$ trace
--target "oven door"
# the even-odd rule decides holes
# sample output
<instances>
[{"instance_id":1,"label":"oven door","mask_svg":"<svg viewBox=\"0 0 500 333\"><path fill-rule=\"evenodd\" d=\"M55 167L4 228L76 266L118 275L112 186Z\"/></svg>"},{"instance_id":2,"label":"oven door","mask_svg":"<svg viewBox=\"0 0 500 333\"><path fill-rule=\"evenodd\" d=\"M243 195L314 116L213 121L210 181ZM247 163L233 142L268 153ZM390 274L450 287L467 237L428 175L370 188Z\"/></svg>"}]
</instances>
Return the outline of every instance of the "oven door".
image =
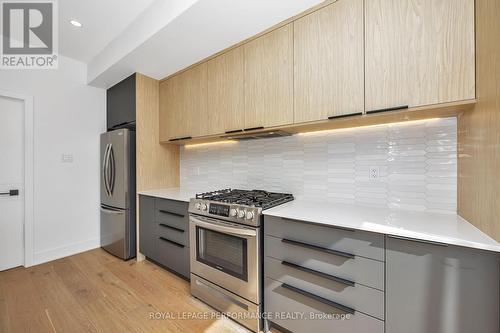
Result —
<instances>
[{"instance_id":1,"label":"oven door","mask_svg":"<svg viewBox=\"0 0 500 333\"><path fill-rule=\"evenodd\" d=\"M211 218L194 215L190 215L190 266L191 272L256 304L260 304L260 296L259 292L260 284L259 276L260 272L259 247L260 239L258 228L252 228Z\"/></svg>"}]
</instances>

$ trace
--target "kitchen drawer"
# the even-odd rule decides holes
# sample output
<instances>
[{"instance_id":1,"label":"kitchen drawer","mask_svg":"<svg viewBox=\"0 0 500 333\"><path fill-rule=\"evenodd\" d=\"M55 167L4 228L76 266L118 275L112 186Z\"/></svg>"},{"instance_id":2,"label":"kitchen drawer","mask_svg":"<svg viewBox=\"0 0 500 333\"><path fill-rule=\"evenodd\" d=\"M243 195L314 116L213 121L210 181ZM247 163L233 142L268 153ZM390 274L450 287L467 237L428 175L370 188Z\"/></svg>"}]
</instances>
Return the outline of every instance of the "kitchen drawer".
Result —
<instances>
[{"instance_id":1,"label":"kitchen drawer","mask_svg":"<svg viewBox=\"0 0 500 333\"><path fill-rule=\"evenodd\" d=\"M156 209L155 216L157 224L164 224L171 227L183 230L187 232L189 228L188 227L189 222L188 215L188 204L186 203L169 200L156 199Z\"/></svg>"},{"instance_id":2,"label":"kitchen drawer","mask_svg":"<svg viewBox=\"0 0 500 333\"><path fill-rule=\"evenodd\" d=\"M172 213L186 217L187 216L188 208L188 203L174 200L172 200L156 198L156 209L159 210L165 210L163 211Z\"/></svg>"},{"instance_id":3,"label":"kitchen drawer","mask_svg":"<svg viewBox=\"0 0 500 333\"><path fill-rule=\"evenodd\" d=\"M190 273L189 265L189 248L181 244L175 243L167 239L158 237L156 241L156 255L154 259L164 266L188 278Z\"/></svg>"},{"instance_id":4,"label":"kitchen drawer","mask_svg":"<svg viewBox=\"0 0 500 333\"><path fill-rule=\"evenodd\" d=\"M293 240L321 247L381 261L384 261L384 235L354 230L349 230L312 224L284 218L269 216L265 216L264 230L266 235L270 235L279 238Z\"/></svg>"},{"instance_id":5,"label":"kitchen drawer","mask_svg":"<svg viewBox=\"0 0 500 333\"><path fill-rule=\"evenodd\" d=\"M306 247L299 243L284 243L281 238L277 238L273 236L265 235L265 256L281 260L292 262L314 270L353 281L360 284L381 290L384 290L384 263L379 261L362 257L347 258L321 249Z\"/></svg>"},{"instance_id":6,"label":"kitchen drawer","mask_svg":"<svg viewBox=\"0 0 500 333\"><path fill-rule=\"evenodd\" d=\"M330 318L316 319L311 319L312 316L341 315L347 313L336 308L334 304L327 304L328 300L324 299L319 300L312 295L305 295L297 290L293 290L283 287L283 283L266 277L265 282L265 312L269 315L269 319L282 327L295 333L333 333L384 333L384 322L382 321L357 311L350 315L346 315L345 319L334 319ZM284 313L288 315L295 313L303 314L305 318L281 318L275 314Z\"/></svg>"},{"instance_id":7,"label":"kitchen drawer","mask_svg":"<svg viewBox=\"0 0 500 333\"><path fill-rule=\"evenodd\" d=\"M168 224L162 222L157 224L156 229L158 237L163 237L170 240L174 241L185 246L189 247L189 234L188 229L184 230L180 228L174 227Z\"/></svg>"},{"instance_id":8,"label":"kitchen drawer","mask_svg":"<svg viewBox=\"0 0 500 333\"><path fill-rule=\"evenodd\" d=\"M384 318L384 292L379 290L368 287L346 280L339 276L334 276L318 270L311 270L303 265L297 265L292 261L282 261L268 257L265 257L265 276L290 285L324 298L329 299L360 312L376 317L383 320Z\"/></svg>"}]
</instances>

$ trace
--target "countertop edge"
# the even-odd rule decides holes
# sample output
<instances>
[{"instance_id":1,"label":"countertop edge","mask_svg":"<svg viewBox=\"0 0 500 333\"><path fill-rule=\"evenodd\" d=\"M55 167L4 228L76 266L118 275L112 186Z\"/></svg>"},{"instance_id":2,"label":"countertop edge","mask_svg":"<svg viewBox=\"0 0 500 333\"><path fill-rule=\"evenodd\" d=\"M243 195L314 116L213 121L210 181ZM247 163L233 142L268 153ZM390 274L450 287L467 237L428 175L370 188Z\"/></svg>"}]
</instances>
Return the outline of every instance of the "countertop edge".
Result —
<instances>
[{"instance_id":1,"label":"countertop edge","mask_svg":"<svg viewBox=\"0 0 500 333\"><path fill-rule=\"evenodd\" d=\"M326 227L351 229L356 230L375 233L390 236L394 236L406 238L411 241L411 240L436 243L441 244L464 247L474 249L500 253L500 245L491 245L444 236L432 234L422 234L421 232L417 232L402 230L396 228L392 228L380 225L380 228L374 228L354 226L349 224L331 222L327 223L311 220L299 219L287 216L283 214L275 214L264 211L262 215L287 219L299 222L307 223ZM467 220L463 221L470 224Z\"/></svg>"}]
</instances>

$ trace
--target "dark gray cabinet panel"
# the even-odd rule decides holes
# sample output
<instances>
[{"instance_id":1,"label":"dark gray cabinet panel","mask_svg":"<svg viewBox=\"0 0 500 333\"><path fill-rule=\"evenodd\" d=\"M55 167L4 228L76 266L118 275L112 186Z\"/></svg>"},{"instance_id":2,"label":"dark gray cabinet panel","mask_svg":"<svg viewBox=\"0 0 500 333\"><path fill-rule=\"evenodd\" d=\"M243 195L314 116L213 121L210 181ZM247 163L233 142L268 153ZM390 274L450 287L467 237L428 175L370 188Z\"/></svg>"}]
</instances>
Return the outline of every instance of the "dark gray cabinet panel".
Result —
<instances>
[{"instance_id":1,"label":"dark gray cabinet panel","mask_svg":"<svg viewBox=\"0 0 500 333\"><path fill-rule=\"evenodd\" d=\"M472 332L491 333L499 333L499 280L500 254L453 246L441 246L387 237L386 244L386 333L468 333Z\"/></svg>"},{"instance_id":2,"label":"dark gray cabinet panel","mask_svg":"<svg viewBox=\"0 0 500 333\"><path fill-rule=\"evenodd\" d=\"M312 270L304 265L297 265L267 257L265 260L265 266L266 276L280 282L288 284L313 294L333 301L354 309L365 314L384 320L384 292L380 290L375 289L358 284L345 283L341 278L316 270Z\"/></svg>"},{"instance_id":3,"label":"dark gray cabinet panel","mask_svg":"<svg viewBox=\"0 0 500 333\"><path fill-rule=\"evenodd\" d=\"M278 238L298 241L309 244L333 250L377 260L384 261L384 236L379 234L372 233L354 230L347 230L319 225L282 218L269 216L265 216L265 233Z\"/></svg>"},{"instance_id":4,"label":"dark gray cabinet panel","mask_svg":"<svg viewBox=\"0 0 500 333\"><path fill-rule=\"evenodd\" d=\"M189 278L190 273L189 254L189 248L181 244L162 237L158 237L156 241L157 253L158 258L156 261L169 269L182 275L186 278Z\"/></svg>"},{"instance_id":5,"label":"dark gray cabinet panel","mask_svg":"<svg viewBox=\"0 0 500 333\"><path fill-rule=\"evenodd\" d=\"M291 262L331 275L341 277L369 287L384 290L384 274L385 266L383 262L362 257L348 258L325 252L312 248L307 248L288 243L283 243L281 238L265 235L265 252L266 256L280 260Z\"/></svg>"},{"instance_id":6,"label":"dark gray cabinet panel","mask_svg":"<svg viewBox=\"0 0 500 333\"><path fill-rule=\"evenodd\" d=\"M136 118L136 75L132 73L132 75L108 89L106 94L107 112L107 129L110 130L122 127L128 124L135 122Z\"/></svg>"},{"instance_id":7,"label":"dark gray cabinet panel","mask_svg":"<svg viewBox=\"0 0 500 333\"><path fill-rule=\"evenodd\" d=\"M189 251L189 232L188 203L172 200L149 197L141 195L139 200L140 208L140 250L147 258L151 259L167 268L188 278L190 273Z\"/></svg>"},{"instance_id":8,"label":"dark gray cabinet panel","mask_svg":"<svg viewBox=\"0 0 500 333\"><path fill-rule=\"evenodd\" d=\"M156 223L154 219L154 215L155 199L151 197L141 195L139 198L140 219L139 220L139 232L140 252L147 257L154 258L155 246L154 247L155 240L155 233Z\"/></svg>"},{"instance_id":9,"label":"dark gray cabinet panel","mask_svg":"<svg viewBox=\"0 0 500 333\"><path fill-rule=\"evenodd\" d=\"M265 264L264 268L265 286L264 311L272 313L279 312L292 313L296 312L303 313L307 317L297 320L271 316L270 321L293 332L384 333L384 307L385 303L384 284L384 261L385 241L383 235L328 227L289 219L265 216L264 224L265 242ZM348 318L341 317L348 314ZM333 314L333 318L327 317Z\"/></svg>"},{"instance_id":10,"label":"dark gray cabinet panel","mask_svg":"<svg viewBox=\"0 0 500 333\"><path fill-rule=\"evenodd\" d=\"M353 314L346 315L344 311L338 309L335 304L329 303L327 299L317 298L311 293L306 294L284 287L282 282L274 280L270 278L265 278L265 311L271 315L271 321L290 331L298 333L384 333L384 322L382 321L357 311ZM300 316L294 318L293 319L292 315Z\"/></svg>"}]
</instances>

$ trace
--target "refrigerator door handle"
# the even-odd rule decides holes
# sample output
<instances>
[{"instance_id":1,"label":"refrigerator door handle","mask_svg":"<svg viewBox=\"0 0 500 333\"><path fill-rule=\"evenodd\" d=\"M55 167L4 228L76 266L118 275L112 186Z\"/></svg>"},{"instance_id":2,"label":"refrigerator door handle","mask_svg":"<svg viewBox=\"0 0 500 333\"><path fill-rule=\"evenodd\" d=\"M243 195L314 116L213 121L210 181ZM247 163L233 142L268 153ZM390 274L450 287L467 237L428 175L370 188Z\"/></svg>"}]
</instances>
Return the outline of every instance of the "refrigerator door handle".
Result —
<instances>
[{"instance_id":1,"label":"refrigerator door handle","mask_svg":"<svg viewBox=\"0 0 500 333\"><path fill-rule=\"evenodd\" d=\"M102 212L117 215L122 215L126 212L123 210L119 210L106 208L101 206L101 210Z\"/></svg>"},{"instance_id":2,"label":"refrigerator door handle","mask_svg":"<svg viewBox=\"0 0 500 333\"><path fill-rule=\"evenodd\" d=\"M110 193L108 181L108 172L109 152L110 144L107 144L105 149L103 161L103 169L102 171L104 184L107 195L110 196Z\"/></svg>"},{"instance_id":3,"label":"refrigerator door handle","mask_svg":"<svg viewBox=\"0 0 500 333\"><path fill-rule=\"evenodd\" d=\"M110 144L109 154L108 154L110 174L109 186L110 194L112 195L114 191L115 180L116 176L116 167L114 153L113 146L114 145Z\"/></svg>"}]
</instances>

